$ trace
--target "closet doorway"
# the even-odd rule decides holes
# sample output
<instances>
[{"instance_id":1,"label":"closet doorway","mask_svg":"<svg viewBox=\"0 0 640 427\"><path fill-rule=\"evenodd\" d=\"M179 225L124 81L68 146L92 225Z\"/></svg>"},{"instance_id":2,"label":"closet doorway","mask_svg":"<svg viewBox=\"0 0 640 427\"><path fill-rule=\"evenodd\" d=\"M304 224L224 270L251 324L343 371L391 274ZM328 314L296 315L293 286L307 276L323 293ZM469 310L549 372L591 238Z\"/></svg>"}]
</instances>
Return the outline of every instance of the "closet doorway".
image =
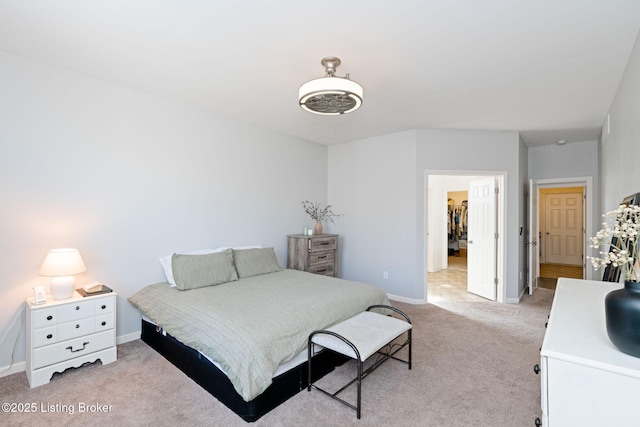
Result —
<instances>
[{"instance_id":1,"label":"closet doorway","mask_svg":"<svg viewBox=\"0 0 640 427\"><path fill-rule=\"evenodd\" d=\"M446 215L446 262L440 270L428 272L428 301L433 303L451 301L480 301L484 299L468 291L468 233L468 189L459 189L451 191L446 191L447 210Z\"/></svg>"},{"instance_id":2,"label":"closet doorway","mask_svg":"<svg viewBox=\"0 0 640 427\"><path fill-rule=\"evenodd\" d=\"M450 173L444 172L432 173L426 172L427 195L426 226L427 233L426 240L426 293L428 302L451 301L480 301L493 300L504 301L504 289L502 283L504 260L503 242L499 241L495 236L502 235L504 203L501 195L492 190L503 186L504 175ZM477 203L485 203L479 209ZM473 199L470 206L469 199Z\"/></svg>"}]
</instances>

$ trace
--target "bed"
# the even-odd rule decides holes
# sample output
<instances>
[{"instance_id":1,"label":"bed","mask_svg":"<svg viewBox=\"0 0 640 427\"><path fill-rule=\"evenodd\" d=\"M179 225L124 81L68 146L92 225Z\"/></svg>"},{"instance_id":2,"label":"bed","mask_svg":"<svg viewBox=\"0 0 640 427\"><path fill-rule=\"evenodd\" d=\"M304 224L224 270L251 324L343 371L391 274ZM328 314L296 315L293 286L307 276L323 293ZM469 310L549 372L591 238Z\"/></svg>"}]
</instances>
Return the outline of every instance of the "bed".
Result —
<instances>
[{"instance_id":1,"label":"bed","mask_svg":"<svg viewBox=\"0 0 640 427\"><path fill-rule=\"evenodd\" d=\"M278 265L272 248L253 248L242 250L228 249L215 254L180 256L172 256L172 271L176 285L165 283L146 286L128 299L142 314L142 339L237 414L247 421L254 421L307 386L306 349L309 334L347 319L375 304L390 304L385 293L371 285L293 270L281 269ZM313 356L315 375L322 376L347 359L330 352L321 351Z\"/></svg>"}]
</instances>

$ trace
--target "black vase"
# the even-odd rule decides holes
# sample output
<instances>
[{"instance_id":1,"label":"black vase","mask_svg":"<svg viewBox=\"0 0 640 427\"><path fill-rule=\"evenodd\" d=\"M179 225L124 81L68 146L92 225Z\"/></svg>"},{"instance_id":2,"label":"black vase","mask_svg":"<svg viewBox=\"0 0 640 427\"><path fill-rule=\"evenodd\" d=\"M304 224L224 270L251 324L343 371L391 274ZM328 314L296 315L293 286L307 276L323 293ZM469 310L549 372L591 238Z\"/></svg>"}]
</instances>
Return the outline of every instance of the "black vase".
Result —
<instances>
[{"instance_id":1,"label":"black vase","mask_svg":"<svg viewBox=\"0 0 640 427\"><path fill-rule=\"evenodd\" d=\"M608 293L605 299L605 309L607 333L612 343L620 350L625 353L636 357L640 357L640 282L632 281L625 281L624 288L612 291Z\"/></svg>"}]
</instances>

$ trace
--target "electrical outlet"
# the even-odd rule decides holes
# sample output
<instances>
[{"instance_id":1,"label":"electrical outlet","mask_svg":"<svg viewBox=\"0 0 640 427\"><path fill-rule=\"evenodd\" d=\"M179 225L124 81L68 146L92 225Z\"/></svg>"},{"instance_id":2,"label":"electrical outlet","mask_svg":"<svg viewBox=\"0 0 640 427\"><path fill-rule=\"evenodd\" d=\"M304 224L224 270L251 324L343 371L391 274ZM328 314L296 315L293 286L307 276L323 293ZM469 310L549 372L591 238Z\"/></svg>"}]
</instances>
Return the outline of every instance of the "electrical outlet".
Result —
<instances>
[{"instance_id":1,"label":"electrical outlet","mask_svg":"<svg viewBox=\"0 0 640 427\"><path fill-rule=\"evenodd\" d=\"M389 276L387 271L384 271L383 274L383 278L384 280L388 280Z\"/></svg>"}]
</instances>

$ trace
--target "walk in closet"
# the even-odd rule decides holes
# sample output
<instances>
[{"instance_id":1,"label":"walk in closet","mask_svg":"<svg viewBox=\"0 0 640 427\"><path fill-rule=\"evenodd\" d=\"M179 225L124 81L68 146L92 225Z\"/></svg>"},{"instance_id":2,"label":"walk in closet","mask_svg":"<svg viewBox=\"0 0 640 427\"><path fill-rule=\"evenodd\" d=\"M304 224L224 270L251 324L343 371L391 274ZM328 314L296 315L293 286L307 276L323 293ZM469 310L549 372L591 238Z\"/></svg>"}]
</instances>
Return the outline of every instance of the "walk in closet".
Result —
<instances>
[{"instance_id":1,"label":"walk in closet","mask_svg":"<svg viewBox=\"0 0 640 427\"><path fill-rule=\"evenodd\" d=\"M468 206L467 195L468 191L448 192L447 221L448 247L449 256L466 256L467 242Z\"/></svg>"}]
</instances>

